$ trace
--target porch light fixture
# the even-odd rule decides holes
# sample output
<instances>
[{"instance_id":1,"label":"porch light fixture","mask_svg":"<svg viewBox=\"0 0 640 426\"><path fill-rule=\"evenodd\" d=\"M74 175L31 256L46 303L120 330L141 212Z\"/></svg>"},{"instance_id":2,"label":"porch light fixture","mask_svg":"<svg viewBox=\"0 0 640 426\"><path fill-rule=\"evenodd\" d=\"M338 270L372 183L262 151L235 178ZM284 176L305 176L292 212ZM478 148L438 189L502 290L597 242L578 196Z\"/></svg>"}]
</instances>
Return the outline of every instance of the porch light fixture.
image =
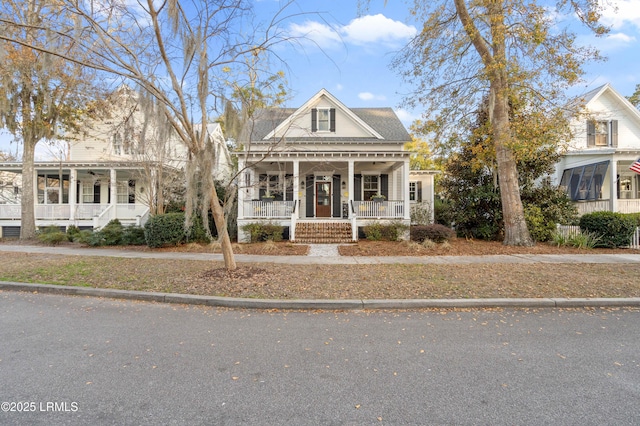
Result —
<instances>
[{"instance_id":1,"label":"porch light fixture","mask_svg":"<svg viewBox=\"0 0 640 426\"><path fill-rule=\"evenodd\" d=\"M300 182L300 187L303 188L304 188L305 184L305 182L303 181Z\"/></svg>"},{"instance_id":2,"label":"porch light fixture","mask_svg":"<svg viewBox=\"0 0 640 426\"><path fill-rule=\"evenodd\" d=\"M342 181L342 189L346 189L346 182L344 181Z\"/></svg>"}]
</instances>

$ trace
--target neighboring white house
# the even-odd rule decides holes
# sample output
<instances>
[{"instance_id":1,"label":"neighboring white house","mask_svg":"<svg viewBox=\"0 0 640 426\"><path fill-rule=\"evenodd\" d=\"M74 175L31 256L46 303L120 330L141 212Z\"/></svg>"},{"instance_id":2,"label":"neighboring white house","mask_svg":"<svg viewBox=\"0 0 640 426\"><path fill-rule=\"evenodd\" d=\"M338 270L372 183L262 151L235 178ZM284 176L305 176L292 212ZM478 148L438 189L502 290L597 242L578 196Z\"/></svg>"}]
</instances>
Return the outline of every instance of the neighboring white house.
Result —
<instances>
[{"instance_id":1,"label":"neighboring white house","mask_svg":"<svg viewBox=\"0 0 640 426\"><path fill-rule=\"evenodd\" d=\"M39 161L35 163L34 180L36 226L56 225L63 227L74 225L84 229L99 229L111 220L117 218L124 224L144 224L148 218L150 203L156 199L159 173L183 168L187 159L187 150L166 125L162 125L158 115L148 109L135 91L125 86L114 91L108 100L111 107L107 115L98 120L86 123L82 133L71 138L68 161ZM0 202L0 236L19 236L21 208L19 197L10 198L4 197L5 203ZM230 176L230 162L225 140L219 123L207 126L213 148L219 152L216 178L222 179ZM18 162L0 162L0 174L20 174L22 165Z\"/></svg>"},{"instance_id":2,"label":"neighboring white house","mask_svg":"<svg viewBox=\"0 0 640 426\"><path fill-rule=\"evenodd\" d=\"M637 174L628 169L640 156L640 112L626 98L621 95L608 83L584 95L585 110L571 122L574 136L565 155L556 165L556 170L553 182L566 188L568 194L575 202L581 214L597 211L610 211L626 213L640 212L640 181Z\"/></svg>"},{"instance_id":3,"label":"neighboring white house","mask_svg":"<svg viewBox=\"0 0 640 426\"><path fill-rule=\"evenodd\" d=\"M410 154L403 146L412 139L391 108L349 108L323 88L298 109L276 108L258 111L253 120L247 124L239 140L242 151L238 153L240 174L238 202L238 238L242 243L250 238L243 229L244 225L259 222L275 223L286 227L290 241L306 242L352 241L358 239L358 229L374 222L386 223L397 220L408 225L410 221L410 208L412 201L433 202L433 172L416 173L413 179L410 167Z\"/></svg>"}]
</instances>

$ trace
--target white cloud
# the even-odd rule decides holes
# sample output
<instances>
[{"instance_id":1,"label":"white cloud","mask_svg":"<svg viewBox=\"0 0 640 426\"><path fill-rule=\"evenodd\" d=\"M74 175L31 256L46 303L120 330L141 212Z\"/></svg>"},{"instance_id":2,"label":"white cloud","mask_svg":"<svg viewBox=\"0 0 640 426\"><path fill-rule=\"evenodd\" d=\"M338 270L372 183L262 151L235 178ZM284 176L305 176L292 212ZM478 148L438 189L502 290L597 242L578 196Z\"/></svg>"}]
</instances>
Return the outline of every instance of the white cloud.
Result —
<instances>
[{"instance_id":1,"label":"white cloud","mask_svg":"<svg viewBox=\"0 0 640 426\"><path fill-rule=\"evenodd\" d=\"M411 25L407 25L401 22L390 19L381 14L375 15L367 15L353 20L340 30L344 35L346 40L356 45L371 44L384 44L390 46L397 46L401 44L414 36L417 31L415 27Z\"/></svg>"},{"instance_id":2,"label":"white cloud","mask_svg":"<svg viewBox=\"0 0 640 426\"><path fill-rule=\"evenodd\" d=\"M344 87L343 86L342 84L337 84L336 87L336 91L342 91Z\"/></svg>"},{"instance_id":3,"label":"white cloud","mask_svg":"<svg viewBox=\"0 0 640 426\"><path fill-rule=\"evenodd\" d=\"M368 15L354 19L347 25L333 27L326 24L314 21L306 21L302 24L291 24L289 30L291 36L304 39L324 48L336 46L341 43L353 44L358 46L369 45L383 45L390 47L397 48L414 36L418 32L414 26L390 19L381 14Z\"/></svg>"},{"instance_id":4,"label":"white cloud","mask_svg":"<svg viewBox=\"0 0 640 426\"><path fill-rule=\"evenodd\" d=\"M636 38L633 36L628 35L624 33L612 33L607 36L606 39L614 42L629 43L635 42Z\"/></svg>"},{"instance_id":5,"label":"white cloud","mask_svg":"<svg viewBox=\"0 0 640 426\"><path fill-rule=\"evenodd\" d=\"M367 92L362 92L358 94L358 97L362 100L366 101L375 100L386 100L386 96L382 95L374 95L373 93Z\"/></svg>"},{"instance_id":6,"label":"white cloud","mask_svg":"<svg viewBox=\"0 0 640 426\"><path fill-rule=\"evenodd\" d=\"M616 30L621 28L628 24L637 28L640 29L640 0L619 0L613 3L617 10L613 7L607 8L602 12L602 21L604 24L609 25Z\"/></svg>"},{"instance_id":7,"label":"white cloud","mask_svg":"<svg viewBox=\"0 0 640 426\"><path fill-rule=\"evenodd\" d=\"M290 29L290 36L292 37L301 39L301 43L306 41L324 48L330 47L342 42L340 35L332 28L327 25L313 21L307 21L302 24L291 24Z\"/></svg>"},{"instance_id":8,"label":"white cloud","mask_svg":"<svg viewBox=\"0 0 640 426\"><path fill-rule=\"evenodd\" d=\"M606 56L633 46L636 41L636 37L625 33L619 32L617 33L610 33L603 37L597 37L592 34L585 34L578 36L577 40L579 45L586 46L593 46Z\"/></svg>"}]
</instances>

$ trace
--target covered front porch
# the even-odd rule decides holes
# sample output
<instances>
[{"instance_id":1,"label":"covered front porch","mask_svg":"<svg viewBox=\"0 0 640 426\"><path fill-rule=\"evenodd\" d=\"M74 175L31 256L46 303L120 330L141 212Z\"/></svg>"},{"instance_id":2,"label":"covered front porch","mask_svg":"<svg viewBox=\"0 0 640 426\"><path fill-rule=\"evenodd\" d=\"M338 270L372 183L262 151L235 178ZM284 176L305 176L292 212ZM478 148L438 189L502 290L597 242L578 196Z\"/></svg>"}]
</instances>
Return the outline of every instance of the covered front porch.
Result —
<instances>
[{"instance_id":1,"label":"covered front porch","mask_svg":"<svg viewBox=\"0 0 640 426\"><path fill-rule=\"evenodd\" d=\"M329 155L318 153L301 153L288 152L271 154L266 160L257 154L240 159L241 179L238 200L238 239L242 242L249 241L242 229L243 225L254 222L267 222L276 223L287 228L290 241L298 241L297 233L303 223L349 223L350 241L358 240L358 229L372 222L402 222L408 225L410 220L409 167L409 154L405 152L373 153L333 153Z\"/></svg>"},{"instance_id":2,"label":"covered front porch","mask_svg":"<svg viewBox=\"0 0 640 426\"><path fill-rule=\"evenodd\" d=\"M640 213L640 175L630 170L630 166L640 157L640 151L618 151L610 148L609 152L568 154L564 160L564 168L559 179L560 186L566 190L570 198L574 201L580 215L600 211L609 211L623 213Z\"/></svg>"},{"instance_id":3,"label":"covered front porch","mask_svg":"<svg viewBox=\"0 0 640 426\"><path fill-rule=\"evenodd\" d=\"M146 191L138 169L128 164L82 163L63 163L36 163L34 174L34 212L37 227L52 226L66 227L73 225L86 229L99 229L116 218L126 225L143 225L148 218L149 212L148 204L143 201ZM5 237L18 235L21 224L21 196L22 188L20 184L18 195L11 201L0 204L0 226ZM20 181L21 163L1 163L0 170L4 173L14 173Z\"/></svg>"}]
</instances>

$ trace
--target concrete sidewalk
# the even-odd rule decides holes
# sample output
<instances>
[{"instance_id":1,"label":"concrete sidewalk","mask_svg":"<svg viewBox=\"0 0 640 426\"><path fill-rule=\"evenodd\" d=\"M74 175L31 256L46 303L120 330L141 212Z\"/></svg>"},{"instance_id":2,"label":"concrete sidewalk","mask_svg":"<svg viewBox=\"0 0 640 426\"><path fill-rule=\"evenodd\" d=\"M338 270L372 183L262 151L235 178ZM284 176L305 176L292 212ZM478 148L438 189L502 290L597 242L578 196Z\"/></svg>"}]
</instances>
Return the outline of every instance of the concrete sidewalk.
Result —
<instances>
[{"instance_id":1,"label":"concrete sidewalk","mask_svg":"<svg viewBox=\"0 0 640 426\"><path fill-rule=\"evenodd\" d=\"M0 282L0 290L34 292L172 303L205 305L209 306L252 309L291 309L295 310L316 309L342 310L385 309L473 308L544 308L625 307L640 307L640 298L585 298L563 299L558 298L520 299L456 299L326 300L283 300L249 299L133 291L11 282ZM428 256L348 257L335 255L336 251L329 247L311 249L311 256L281 256L235 255L237 262L248 263L329 264L451 264L510 263L589 263L626 264L640 262L640 254L530 255L450 256ZM102 256L127 258L182 259L208 261L223 260L221 254L169 252L149 252L104 248L74 248L0 244L0 252L29 253L56 254L72 256Z\"/></svg>"},{"instance_id":2,"label":"concrete sidewalk","mask_svg":"<svg viewBox=\"0 0 640 426\"><path fill-rule=\"evenodd\" d=\"M322 249L312 247L310 256L285 256L251 255L235 254L236 262L245 263L276 263L299 264L449 264L506 263L592 263L619 264L640 262L640 254L594 254L532 255L526 254L504 255L466 256L382 256L372 257L331 255L329 248ZM43 246L17 245L0 245L0 252L12 252L54 254L74 256L98 256L132 258L177 259L211 261L223 261L222 255L210 253L162 252L150 252L109 248L78 248Z\"/></svg>"}]
</instances>

